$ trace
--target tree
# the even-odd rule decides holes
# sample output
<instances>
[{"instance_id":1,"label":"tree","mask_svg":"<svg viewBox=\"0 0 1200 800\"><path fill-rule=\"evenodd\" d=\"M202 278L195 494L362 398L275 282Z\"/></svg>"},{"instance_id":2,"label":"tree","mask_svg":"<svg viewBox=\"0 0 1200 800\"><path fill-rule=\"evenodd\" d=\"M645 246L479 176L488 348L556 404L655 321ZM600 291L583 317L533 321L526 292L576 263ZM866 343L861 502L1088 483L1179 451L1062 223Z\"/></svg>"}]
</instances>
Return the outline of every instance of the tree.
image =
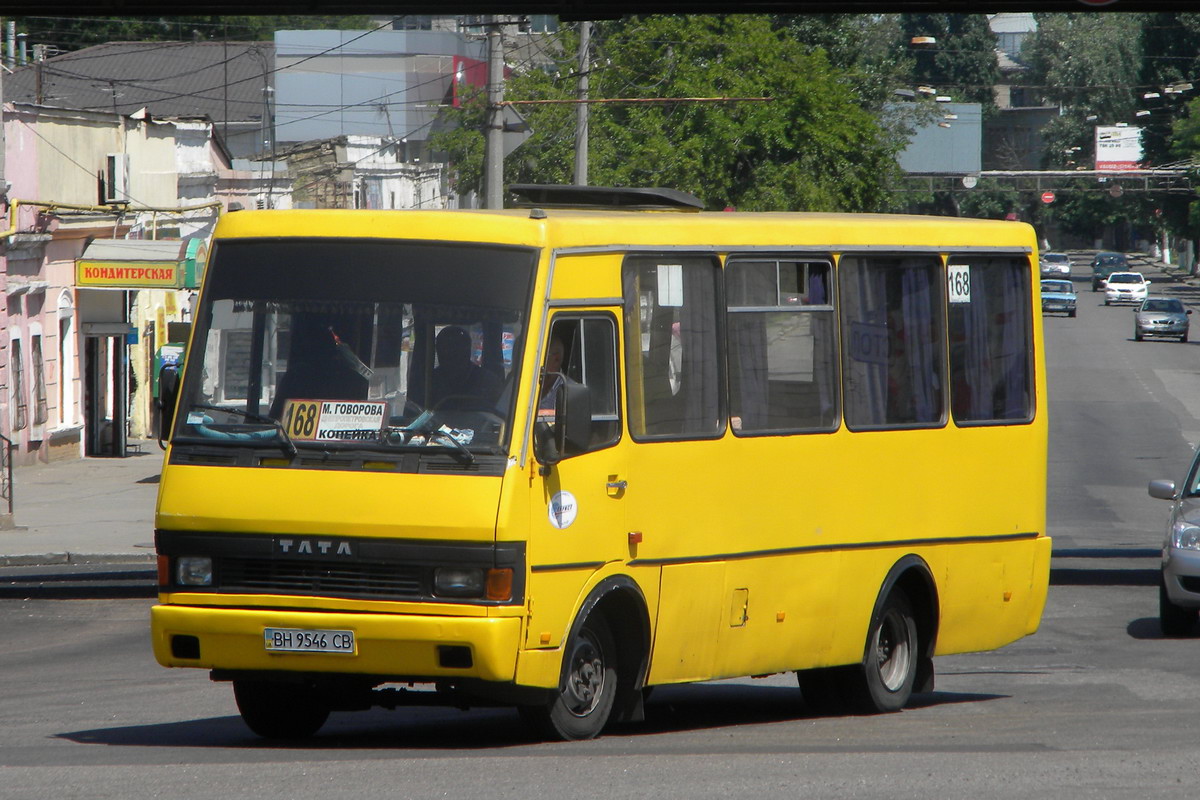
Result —
<instances>
[{"instance_id":1,"label":"tree","mask_svg":"<svg viewBox=\"0 0 1200 800\"><path fill-rule=\"evenodd\" d=\"M996 109L994 88L1001 78L996 52L997 42L983 14L918 13L900 15L900 40L897 44L900 50L911 50L913 62L911 78L914 83L928 85L959 102L979 103L986 118ZM912 43L915 37L934 37L935 41L927 45Z\"/></svg>"},{"instance_id":2,"label":"tree","mask_svg":"<svg viewBox=\"0 0 1200 800\"><path fill-rule=\"evenodd\" d=\"M907 48L895 46L902 37L899 14L859 14L839 13L781 16L775 22L786 34L811 52L820 51L853 89L864 107L878 111L894 99L893 92L899 86L912 83L913 60Z\"/></svg>"},{"instance_id":3,"label":"tree","mask_svg":"<svg viewBox=\"0 0 1200 800\"><path fill-rule=\"evenodd\" d=\"M1029 67L1028 81L1039 88L1044 104L1060 106L1062 113L1041 131L1045 145L1044 168L1065 169L1094 163L1095 126L1136 121L1138 76L1142 65L1141 31L1144 19L1141 14L1035 13L1038 31L1026 41L1021 57ZM1126 228L1145 219L1144 199L1129 193L1115 199L1107 193L1108 185L1099 183L1091 187L1062 189L1055 204L1054 218L1065 230L1089 238L1099 238L1105 227Z\"/></svg>"},{"instance_id":4,"label":"tree","mask_svg":"<svg viewBox=\"0 0 1200 800\"><path fill-rule=\"evenodd\" d=\"M277 15L273 16L209 16L135 17L14 17L17 30L27 34L31 44L47 44L66 52L114 41L171 41L216 40L257 41L271 39L275 30L294 29L364 29L374 27L366 16Z\"/></svg>"},{"instance_id":5,"label":"tree","mask_svg":"<svg viewBox=\"0 0 1200 800\"><path fill-rule=\"evenodd\" d=\"M1138 119L1144 130L1142 138L1146 164L1162 164L1173 160L1172 125L1181 115L1189 112L1182 106L1189 90L1176 90L1200 76L1200 53L1195 46L1200 34L1200 13L1155 13L1145 15L1142 30L1142 62L1138 88L1143 109L1152 113Z\"/></svg>"},{"instance_id":6,"label":"tree","mask_svg":"<svg viewBox=\"0 0 1200 800\"><path fill-rule=\"evenodd\" d=\"M854 89L841 80L824 54L805 47L773 26L769 17L752 15L698 16L641 17L598 24L594 37L598 47L590 80L592 98L652 98L664 102L595 104L591 107L589 176L594 185L667 186L693 192L712 209L731 205L743 210L881 210L891 205L889 187L899 174L894 157L900 145L863 106ZM572 179L574 107L551 105L522 108L535 133L505 164L507 181L563 183ZM531 69L513 78L505 93L509 99L570 99L576 78ZM439 137L436 146L447 151L460 170L460 191L472 188L474 145L467 142L480 112L467 108L454 112L464 133L456 139ZM771 98L738 102L692 102L684 98ZM564 37L563 50L573 51L574 37Z\"/></svg>"}]
</instances>

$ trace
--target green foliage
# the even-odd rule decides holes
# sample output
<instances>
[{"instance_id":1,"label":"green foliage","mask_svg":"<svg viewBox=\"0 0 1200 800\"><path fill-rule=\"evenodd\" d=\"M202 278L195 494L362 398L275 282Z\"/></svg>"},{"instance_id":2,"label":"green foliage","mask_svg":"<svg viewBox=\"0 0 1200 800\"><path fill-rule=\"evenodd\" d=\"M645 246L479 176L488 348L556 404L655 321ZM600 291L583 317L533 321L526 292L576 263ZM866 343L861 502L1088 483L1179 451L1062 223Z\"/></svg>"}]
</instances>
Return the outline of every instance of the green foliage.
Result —
<instances>
[{"instance_id":1,"label":"green foliage","mask_svg":"<svg viewBox=\"0 0 1200 800\"><path fill-rule=\"evenodd\" d=\"M1140 32L1142 20L1139 14L1053 14L1039 13L1034 15L1039 27L1036 34L1027 40L1022 52L1022 58L1030 68L1025 80L1031 85L1040 87L1045 103L1061 106L1080 118L1093 114L1102 115L1105 124L1131 120L1136 109L1135 91L1142 55Z\"/></svg>"},{"instance_id":2,"label":"green foliage","mask_svg":"<svg viewBox=\"0 0 1200 800\"><path fill-rule=\"evenodd\" d=\"M839 77L823 52L804 46L772 25L769 17L753 15L640 17L597 25L597 49L590 78L592 98L651 98L667 102L591 104L589 116L589 184L625 186L665 186L693 192L712 209L731 205L744 210L882 210L891 203L888 187L899 177L894 157L901 142L889 138L875 117L862 107L858 94ZM505 181L570 183L573 167L575 109L567 104L521 107L535 134L506 161ZM514 77L506 89L508 99L570 99L576 79L532 71ZM447 150L461 171L460 190L479 187L470 179L480 171L466 163L479 151L474 145L451 147L447 137L438 137L437 148ZM482 118L477 108L454 111L465 129ZM766 98L770 101L692 102L691 98ZM564 52L573 52L574 42L570 36L563 41ZM475 126L467 135L483 136Z\"/></svg>"},{"instance_id":3,"label":"green foliage","mask_svg":"<svg viewBox=\"0 0 1200 800\"><path fill-rule=\"evenodd\" d=\"M1064 113L1042 129L1046 169L1092 168L1095 156L1095 126L1127 123L1143 128L1144 163L1152 165L1187 157L1188 140L1200 145L1200 130L1189 129L1188 113L1174 96L1163 92L1165 86L1185 79L1200 66L1194 43L1200 28L1200 14L1124 14L1035 14L1039 31L1027 41L1021 56L1030 68L1023 81L1041 88L1044 103L1061 105ZM1132 226L1136 228L1163 227L1179 231L1186 229L1186 201L1170 195L1128 191L1115 197L1109 192L1113 181L1092 183L1078 182L1058 192L1059 199L1048 212L1065 231L1089 238L1099 238L1107 228ZM1150 115L1136 116L1137 110L1150 110ZM1159 98L1144 98L1144 94L1158 92Z\"/></svg>"},{"instance_id":4,"label":"green foliage","mask_svg":"<svg viewBox=\"0 0 1200 800\"><path fill-rule=\"evenodd\" d=\"M18 32L27 33L30 44L48 44L66 52L109 42L221 40L242 41L270 40L276 30L348 29L359 30L374 27L365 16L268 15L238 16L210 16L121 17L88 16L83 18L67 17L13 17Z\"/></svg>"},{"instance_id":5,"label":"green foliage","mask_svg":"<svg viewBox=\"0 0 1200 800\"><path fill-rule=\"evenodd\" d=\"M994 87L1000 80L1000 72L996 52L996 38L989 28L987 18L981 14L900 14L900 36L893 46L900 51L910 51L913 59L912 82L933 86L942 94L947 94L957 102L980 103L986 118L995 110ZM918 36L934 36L937 42L927 45L911 45L912 39Z\"/></svg>"},{"instance_id":6,"label":"green foliage","mask_svg":"<svg viewBox=\"0 0 1200 800\"><path fill-rule=\"evenodd\" d=\"M811 52L819 51L824 53L830 64L853 89L863 105L877 111L893 99L895 87L912 83L913 60L907 49L894 46L903 35L899 28L900 16L892 14L858 14L840 13L795 15L778 17L774 23L786 34Z\"/></svg>"}]
</instances>

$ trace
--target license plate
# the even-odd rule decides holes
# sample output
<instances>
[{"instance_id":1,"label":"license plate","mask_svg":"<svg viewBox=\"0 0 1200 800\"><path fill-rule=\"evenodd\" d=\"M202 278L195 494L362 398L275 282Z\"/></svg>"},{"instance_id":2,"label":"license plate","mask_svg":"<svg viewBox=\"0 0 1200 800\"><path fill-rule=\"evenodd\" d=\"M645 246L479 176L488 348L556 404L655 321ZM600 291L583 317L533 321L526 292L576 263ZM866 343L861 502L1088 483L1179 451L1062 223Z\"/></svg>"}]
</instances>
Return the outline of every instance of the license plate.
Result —
<instances>
[{"instance_id":1,"label":"license plate","mask_svg":"<svg viewBox=\"0 0 1200 800\"><path fill-rule=\"evenodd\" d=\"M349 630L304 629L264 628L264 641L266 650L270 652L355 654L356 650L354 632Z\"/></svg>"}]
</instances>

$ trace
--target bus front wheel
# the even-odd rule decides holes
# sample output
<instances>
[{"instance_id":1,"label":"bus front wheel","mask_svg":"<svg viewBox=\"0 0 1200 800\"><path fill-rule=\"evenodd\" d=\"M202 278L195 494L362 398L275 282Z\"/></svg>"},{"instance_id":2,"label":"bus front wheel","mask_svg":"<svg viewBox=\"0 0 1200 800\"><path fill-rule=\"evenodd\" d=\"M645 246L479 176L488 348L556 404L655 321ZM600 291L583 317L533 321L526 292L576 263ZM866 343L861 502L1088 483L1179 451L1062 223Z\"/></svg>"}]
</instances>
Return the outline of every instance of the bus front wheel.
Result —
<instances>
[{"instance_id":1,"label":"bus front wheel","mask_svg":"<svg viewBox=\"0 0 1200 800\"><path fill-rule=\"evenodd\" d=\"M520 711L523 718L546 737L567 740L582 740L594 738L602 732L610 717L618 687L616 642L605 619L601 615L590 615L572 636L565 652L559 687L546 704L521 706Z\"/></svg>"},{"instance_id":2,"label":"bus front wheel","mask_svg":"<svg viewBox=\"0 0 1200 800\"><path fill-rule=\"evenodd\" d=\"M233 684L236 703L244 722L256 734L267 739L299 739L306 738L316 733L328 718L331 709L312 685L271 681L235 680Z\"/></svg>"},{"instance_id":3,"label":"bus front wheel","mask_svg":"<svg viewBox=\"0 0 1200 800\"><path fill-rule=\"evenodd\" d=\"M919 652L917 627L911 603L906 593L898 587L892 590L873 616L868 634L860 684L854 694L855 703L861 711L868 713L882 713L899 711L908 703L914 688Z\"/></svg>"}]
</instances>

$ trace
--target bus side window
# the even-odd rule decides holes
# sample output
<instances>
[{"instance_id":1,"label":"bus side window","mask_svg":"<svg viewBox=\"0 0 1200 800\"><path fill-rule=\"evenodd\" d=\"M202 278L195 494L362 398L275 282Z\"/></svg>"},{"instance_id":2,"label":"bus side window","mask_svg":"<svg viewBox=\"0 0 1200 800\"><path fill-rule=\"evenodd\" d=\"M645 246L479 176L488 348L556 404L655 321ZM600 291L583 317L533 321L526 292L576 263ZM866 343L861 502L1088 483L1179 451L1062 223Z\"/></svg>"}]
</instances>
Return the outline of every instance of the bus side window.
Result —
<instances>
[{"instance_id":1,"label":"bus side window","mask_svg":"<svg viewBox=\"0 0 1200 800\"><path fill-rule=\"evenodd\" d=\"M948 268L965 267L970 271L969 291L965 297L953 297L949 305L949 337L951 405L956 424L994 424L1000 422L1026 422L1032 417L1032 332L1030 266L1024 258L973 256L951 256Z\"/></svg>"},{"instance_id":2,"label":"bus side window","mask_svg":"<svg viewBox=\"0 0 1200 800\"><path fill-rule=\"evenodd\" d=\"M853 256L843 256L839 266L840 300L843 348L844 410L846 422L851 429L883 427L933 427L945 424L945 362L943 346L945 319L944 284L940 260L932 256Z\"/></svg>"},{"instance_id":3,"label":"bus side window","mask_svg":"<svg viewBox=\"0 0 1200 800\"><path fill-rule=\"evenodd\" d=\"M731 425L736 435L747 435L834 430L837 425L838 390L834 309L830 288L832 269L830 261L796 261L757 256L730 256L726 266L727 335L728 339Z\"/></svg>"},{"instance_id":4,"label":"bus side window","mask_svg":"<svg viewBox=\"0 0 1200 800\"><path fill-rule=\"evenodd\" d=\"M676 439L718 438L724 431L723 355L717 304L721 268L715 258L707 255L667 255L627 257L622 269L625 322L626 375L630 432L636 440L667 438Z\"/></svg>"},{"instance_id":5,"label":"bus side window","mask_svg":"<svg viewBox=\"0 0 1200 800\"><path fill-rule=\"evenodd\" d=\"M617 389L616 342L616 322L609 314L585 317L559 315L553 321L543 364L544 373L539 388L538 416L545 421L553 416L555 393L561 380L560 374L589 388L591 410L591 427L588 447L589 451L609 446L619 439L621 429Z\"/></svg>"}]
</instances>

